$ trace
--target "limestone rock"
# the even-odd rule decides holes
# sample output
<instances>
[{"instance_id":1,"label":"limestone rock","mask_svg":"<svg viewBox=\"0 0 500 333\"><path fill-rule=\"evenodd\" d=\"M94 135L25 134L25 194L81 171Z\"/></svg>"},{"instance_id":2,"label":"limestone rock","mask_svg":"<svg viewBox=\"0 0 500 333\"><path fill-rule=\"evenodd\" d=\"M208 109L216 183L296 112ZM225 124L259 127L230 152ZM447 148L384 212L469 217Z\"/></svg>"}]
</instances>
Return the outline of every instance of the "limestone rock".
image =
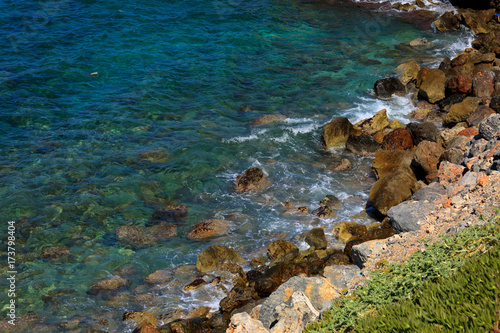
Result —
<instances>
[{"instance_id":1,"label":"limestone rock","mask_svg":"<svg viewBox=\"0 0 500 333\"><path fill-rule=\"evenodd\" d=\"M277 114L266 114L258 117L254 119L249 123L252 125L264 125L277 121L283 121L287 119L287 117L283 115Z\"/></svg>"},{"instance_id":2,"label":"limestone rock","mask_svg":"<svg viewBox=\"0 0 500 333\"><path fill-rule=\"evenodd\" d=\"M391 132L385 136L381 147L385 150L405 150L413 148L413 141L412 136L410 131L404 128L398 128Z\"/></svg>"},{"instance_id":3,"label":"limestone rock","mask_svg":"<svg viewBox=\"0 0 500 333\"><path fill-rule=\"evenodd\" d=\"M348 289L353 288L354 282L353 280L361 274L360 268L356 265L334 265L332 266L328 266L324 268L323 276L328 279L337 290Z\"/></svg>"},{"instance_id":4,"label":"limestone rock","mask_svg":"<svg viewBox=\"0 0 500 333\"><path fill-rule=\"evenodd\" d=\"M305 238L305 242L312 247L315 247L316 250L326 249L328 245L328 240L327 242L325 234L323 228L314 228L309 231L306 234Z\"/></svg>"},{"instance_id":5,"label":"limestone rock","mask_svg":"<svg viewBox=\"0 0 500 333\"><path fill-rule=\"evenodd\" d=\"M263 325L259 320L253 318L245 312L235 314L231 317L231 321L226 333L267 333L269 332Z\"/></svg>"},{"instance_id":6,"label":"limestone rock","mask_svg":"<svg viewBox=\"0 0 500 333\"><path fill-rule=\"evenodd\" d=\"M422 224L426 223L426 216L429 212L434 206L431 204L424 203L424 201L407 201L391 208L387 213L389 221L393 228L395 233L407 232L410 231L419 230Z\"/></svg>"},{"instance_id":7,"label":"limestone rock","mask_svg":"<svg viewBox=\"0 0 500 333\"><path fill-rule=\"evenodd\" d=\"M399 76L400 77L400 81L406 86L409 82L416 81L417 76L420 69L420 65L414 60L411 60L411 61L404 63L400 65L396 68L396 72Z\"/></svg>"},{"instance_id":8,"label":"limestone rock","mask_svg":"<svg viewBox=\"0 0 500 333\"><path fill-rule=\"evenodd\" d=\"M479 132L481 136L487 140L491 140L498 136L500 131L500 114L493 114L486 118L479 124Z\"/></svg>"},{"instance_id":9,"label":"limestone rock","mask_svg":"<svg viewBox=\"0 0 500 333\"><path fill-rule=\"evenodd\" d=\"M429 69L425 78L420 85L419 96L425 99L431 103L434 103L445 98L445 94L446 78L444 72L438 69Z\"/></svg>"},{"instance_id":10,"label":"limestone rock","mask_svg":"<svg viewBox=\"0 0 500 333\"><path fill-rule=\"evenodd\" d=\"M261 189L270 184L266 176L262 170L256 167L252 167L237 177L236 182L236 192L240 193L252 191L256 191Z\"/></svg>"},{"instance_id":11,"label":"limestone rock","mask_svg":"<svg viewBox=\"0 0 500 333\"><path fill-rule=\"evenodd\" d=\"M315 309L308 297L303 292L297 291L292 294L290 301L281 304L276 307L276 316L278 319L277 323L273 322L270 328L270 333L281 333L285 332L290 333L301 333L307 324L315 320L319 317L319 311Z\"/></svg>"},{"instance_id":12,"label":"limestone rock","mask_svg":"<svg viewBox=\"0 0 500 333\"><path fill-rule=\"evenodd\" d=\"M374 92L376 97L380 99L390 99L393 94L400 96L404 96L406 92L405 87L399 79L395 78L383 78L385 79L380 79L375 82L374 87Z\"/></svg>"},{"instance_id":13,"label":"limestone rock","mask_svg":"<svg viewBox=\"0 0 500 333\"><path fill-rule=\"evenodd\" d=\"M323 130L321 140L322 140L323 148L327 150L333 148L343 148L350 134L359 134L359 130L356 130L354 126L350 122L347 118L343 117L338 117L340 118L335 118L331 121L323 126Z\"/></svg>"},{"instance_id":14,"label":"limestone rock","mask_svg":"<svg viewBox=\"0 0 500 333\"><path fill-rule=\"evenodd\" d=\"M381 240L371 240L352 247L351 252L352 250L352 256L356 265L360 268L363 268L364 264L373 253L379 253L384 247L387 241Z\"/></svg>"},{"instance_id":15,"label":"limestone rock","mask_svg":"<svg viewBox=\"0 0 500 333\"><path fill-rule=\"evenodd\" d=\"M196 267L199 271L203 273L215 270L217 268L227 262L240 263L244 262L244 260L234 249L219 245L213 245L204 250L199 253L197 258Z\"/></svg>"},{"instance_id":16,"label":"limestone rock","mask_svg":"<svg viewBox=\"0 0 500 333\"><path fill-rule=\"evenodd\" d=\"M423 120L429 114L430 110L428 109L420 109L410 113L409 116L412 119L419 120ZM405 127L404 125L403 129Z\"/></svg>"},{"instance_id":17,"label":"limestone rock","mask_svg":"<svg viewBox=\"0 0 500 333\"><path fill-rule=\"evenodd\" d=\"M198 223L194 225L191 231L186 237L192 240L201 240L215 237L220 236L226 234L229 230L228 222L224 220L213 219L204 221Z\"/></svg>"},{"instance_id":18,"label":"limestone rock","mask_svg":"<svg viewBox=\"0 0 500 333\"><path fill-rule=\"evenodd\" d=\"M362 133L369 135L372 135L379 131L380 131L389 126L389 120L387 114L387 109L382 109L376 113L373 117L363 120L355 124L355 126L361 129Z\"/></svg>"},{"instance_id":19,"label":"limestone rock","mask_svg":"<svg viewBox=\"0 0 500 333\"><path fill-rule=\"evenodd\" d=\"M422 188L416 192L415 192L411 198L411 200L416 201L424 201L426 200L430 202L446 194L447 192L445 188L438 182L433 182L429 184L429 185Z\"/></svg>"}]
</instances>

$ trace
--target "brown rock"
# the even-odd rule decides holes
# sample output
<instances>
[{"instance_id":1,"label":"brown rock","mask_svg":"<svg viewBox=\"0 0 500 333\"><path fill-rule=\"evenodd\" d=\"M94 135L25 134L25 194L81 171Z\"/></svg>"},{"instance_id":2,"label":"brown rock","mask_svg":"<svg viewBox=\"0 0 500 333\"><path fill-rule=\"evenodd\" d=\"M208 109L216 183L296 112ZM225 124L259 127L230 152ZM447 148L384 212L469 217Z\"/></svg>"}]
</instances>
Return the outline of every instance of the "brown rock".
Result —
<instances>
[{"instance_id":1,"label":"brown rock","mask_svg":"<svg viewBox=\"0 0 500 333\"><path fill-rule=\"evenodd\" d=\"M316 216L322 218L330 218L336 215L336 214L335 210L331 207L325 206L320 206L320 207L312 211L311 213Z\"/></svg>"},{"instance_id":2,"label":"brown rock","mask_svg":"<svg viewBox=\"0 0 500 333\"><path fill-rule=\"evenodd\" d=\"M409 114L409 117L416 120L423 120L427 115L430 111L429 109L420 109L415 111L414 111Z\"/></svg>"},{"instance_id":3,"label":"brown rock","mask_svg":"<svg viewBox=\"0 0 500 333\"><path fill-rule=\"evenodd\" d=\"M210 312L211 308L207 306L202 306L195 308L188 312L187 318L198 318L207 317L207 316Z\"/></svg>"},{"instance_id":4,"label":"brown rock","mask_svg":"<svg viewBox=\"0 0 500 333\"><path fill-rule=\"evenodd\" d=\"M225 234L229 231L229 227L227 221L215 219L200 222L193 226L192 230L186 237L192 240L201 240L215 237L220 236Z\"/></svg>"},{"instance_id":5,"label":"brown rock","mask_svg":"<svg viewBox=\"0 0 500 333\"><path fill-rule=\"evenodd\" d=\"M404 126L399 120L392 120L390 123L389 127L394 130L400 128L405 128L405 124ZM376 140L379 142L382 142L380 141ZM383 139L382 140L383 142Z\"/></svg>"},{"instance_id":6,"label":"brown rock","mask_svg":"<svg viewBox=\"0 0 500 333\"><path fill-rule=\"evenodd\" d=\"M374 159L372 163L372 169L377 179L381 179L387 175L390 176L395 169L402 167L409 167L413 158L413 152L409 151L397 150L383 150L378 152Z\"/></svg>"},{"instance_id":7,"label":"brown rock","mask_svg":"<svg viewBox=\"0 0 500 333\"><path fill-rule=\"evenodd\" d=\"M473 137L479 134L479 131L476 129L471 127L469 128L464 129L457 134L459 135L466 136L470 137L471 136Z\"/></svg>"},{"instance_id":8,"label":"brown rock","mask_svg":"<svg viewBox=\"0 0 500 333\"><path fill-rule=\"evenodd\" d=\"M149 246L158 242L166 240L176 236L177 234L176 226L165 222L161 222L148 228L138 225L131 225L121 226L116 229L115 234L117 238L121 243L138 248Z\"/></svg>"},{"instance_id":9,"label":"brown rock","mask_svg":"<svg viewBox=\"0 0 500 333\"><path fill-rule=\"evenodd\" d=\"M128 287L131 283L132 282L128 279L122 278L110 278L112 279L107 279L103 280L92 286L90 290L86 292L91 295L95 295L104 292L118 290Z\"/></svg>"},{"instance_id":10,"label":"brown rock","mask_svg":"<svg viewBox=\"0 0 500 333\"><path fill-rule=\"evenodd\" d=\"M363 120L355 124L355 126L361 129L362 133L368 135L372 135L380 131L389 126L389 120L387 116L387 112L385 108L376 113L373 117Z\"/></svg>"},{"instance_id":11,"label":"brown rock","mask_svg":"<svg viewBox=\"0 0 500 333\"><path fill-rule=\"evenodd\" d=\"M169 154L165 148L153 148L141 152L139 155L139 159L146 160L152 163L163 163L167 162L170 158Z\"/></svg>"},{"instance_id":12,"label":"brown rock","mask_svg":"<svg viewBox=\"0 0 500 333\"><path fill-rule=\"evenodd\" d=\"M215 270L222 265L227 262L240 263L245 261L234 249L223 246L217 245L213 245L199 253L197 259L196 267L199 271L203 273Z\"/></svg>"},{"instance_id":13,"label":"brown rock","mask_svg":"<svg viewBox=\"0 0 500 333\"><path fill-rule=\"evenodd\" d=\"M495 112L494 110L488 107L483 105L484 106L479 106L476 110L469 114L466 121L469 126L478 126L480 122Z\"/></svg>"},{"instance_id":14,"label":"brown rock","mask_svg":"<svg viewBox=\"0 0 500 333\"><path fill-rule=\"evenodd\" d=\"M251 317L248 313L244 312L235 314L231 318L231 322L226 332L227 333L270 333L263 325L260 321L256 319Z\"/></svg>"},{"instance_id":15,"label":"brown rock","mask_svg":"<svg viewBox=\"0 0 500 333\"><path fill-rule=\"evenodd\" d=\"M267 115L262 115L254 119L249 123L252 125L264 125L277 121L283 121L287 119L287 117L283 115L277 114L265 114Z\"/></svg>"},{"instance_id":16,"label":"brown rock","mask_svg":"<svg viewBox=\"0 0 500 333\"><path fill-rule=\"evenodd\" d=\"M340 118L335 118L331 121L323 126L323 131L321 139L322 141L323 147L326 151L332 148L343 148L350 134L359 134L359 130L356 130L347 118L343 117L338 117Z\"/></svg>"},{"instance_id":17,"label":"brown rock","mask_svg":"<svg viewBox=\"0 0 500 333\"><path fill-rule=\"evenodd\" d=\"M154 327L158 326L159 323L155 316L151 313L147 312L139 312L134 311L130 312L127 312L123 314L122 320L125 321L129 321L133 322L136 326L142 326L148 324L149 324Z\"/></svg>"},{"instance_id":18,"label":"brown rock","mask_svg":"<svg viewBox=\"0 0 500 333\"><path fill-rule=\"evenodd\" d=\"M350 169L352 166L351 162L347 159L345 158L341 160L341 161L334 164L330 167L329 168L330 171L344 171Z\"/></svg>"},{"instance_id":19,"label":"brown rock","mask_svg":"<svg viewBox=\"0 0 500 333\"><path fill-rule=\"evenodd\" d=\"M402 128L398 128L388 134L384 138L384 140L382 145L382 149L387 150L404 150L413 148L413 140L410 131L406 129Z\"/></svg>"},{"instance_id":20,"label":"brown rock","mask_svg":"<svg viewBox=\"0 0 500 333\"><path fill-rule=\"evenodd\" d=\"M333 235L337 238L338 241L342 243L346 243L350 241L353 237L358 238L366 234L367 232L367 226L360 225L354 222L341 222L336 224L332 231Z\"/></svg>"},{"instance_id":21,"label":"brown rock","mask_svg":"<svg viewBox=\"0 0 500 333\"><path fill-rule=\"evenodd\" d=\"M484 34L490 32L490 28L487 25L482 19L477 17L474 13L468 12L463 12L461 15L462 19L461 21L474 32L475 35Z\"/></svg>"},{"instance_id":22,"label":"brown rock","mask_svg":"<svg viewBox=\"0 0 500 333\"><path fill-rule=\"evenodd\" d=\"M184 291L188 291L197 289L207 284L207 283L204 279L200 278L196 279L187 285L183 288Z\"/></svg>"},{"instance_id":23,"label":"brown rock","mask_svg":"<svg viewBox=\"0 0 500 333\"><path fill-rule=\"evenodd\" d=\"M396 72L399 76L401 81L406 86L409 82L416 81L418 73L420 70L420 65L414 60L407 62L400 65L396 68Z\"/></svg>"},{"instance_id":24,"label":"brown rock","mask_svg":"<svg viewBox=\"0 0 500 333\"><path fill-rule=\"evenodd\" d=\"M373 90L377 98L386 100L391 98L394 93L399 96L403 96L407 93L404 85L399 79L395 78L383 78L385 79L380 79L375 82Z\"/></svg>"},{"instance_id":25,"label":"brown rock","mask_svg":"<svg viewBox=\"0 0 500 333\"><path fill-rule=\"evenodd\" d=\"M144 278L144 282L146 283L155 284L163 283L168 281L172 279L173 275L173 273L171 269L161 269L163 270L158 270L148 275Z\"/></svg>"},{"instance_id":26,"label":"brown rock","mask_svg":"<svg viewBox=\"0 0 500 333\"><path fill-rule=\"evenodd\" d=\"M458 75L451 77L448 81L446 87L451 93L461 93L466 94L470 92L472 88L473 82L473 78L469 75Z\"/></svg>"},{"instance_id":27,"label":"brown rock","mask_svg":"<svg viewBox=\"0 0 500 333\"><path fill-rule=\"evenodd\" d=\"M153 213L153 219L155 219L165 221L175 221L173 222L182 221L187 215L187 207L184 205L169 205L157 210Z\"/></svg>"},{"instance_id":28,"label":"brown rock","mask_svg":"<svg viewBox=\"0 0 500 333\"><path fill-rule=\"evenodd\" d=\"M350 135L346 143L346 150L355 154L363 156L373 156L382 146L376 141L374 137L366 134L361 134L359 135ZM379 132L374 135L379 133Z\"/></svg>"},{"instance_id":29,"label":"brown rock","mask_svg":"<svg viewBox=\"0 0 500 333\"><path fill-rule=\"evenodd\" d=\"M454 183L458 183L461 180L465 167L458 165L445 161L442 161L439 167L438 174L439 183L440 182L446 184Z\"/></svg>"},{"instance_id":30,"label":"brown rock","mask_svg":"<svg viewBox=\"0 0 500 333\"><path fill-rule=\"evenodd\" d=\"M419 88L419 94L422 98L427 100L431 103L434 103L445 98L446 77L443 71L436 69L429 69Z\"/></svg>"},{"instance_id":31,"label":"brown rock","mask_svg":"<svg viewBox=\"0 0 500 333\"><path fill-rule=\"evenodd\" d=\"M238 176L236 180L236 192L240 193L260 190L270 184L266 176L262 170L256 167L252 167L246 171L241 175Z\"/></svg>"},{"instance_id":32,"label":"brown rock","mask_svg":"<svg viewBox=\"0 0 500 333\"><path fill-rule=\"evenodd\" d=\"M69 259L71 256L71 252L69 248L65 246L63 246L57 245L59 246L54 246L46 247L42 250L41 255L42 258L47 260L56 261L63 261Z\"/></svg>"},{"instance_id":33,"label":"brown rock","mask_svg":"<svg viewBox=\"0 0 500 333\"><path fill-rule=\"evenodd\" d=\"M288 242L284 240L278 240L270 243L267 248L267 253L270 259L273 260L283 257L291 252L292 256L296 256L298 255L299 251L298 247L294 244L290 242Z\"/></svg>"},{"instance_id":34,"label":"brown rock","mask_svg":"<svg viewBox=\"0 0 500 333\"><path fill-rule=\"evenodd\" d=\"M156 329L153 325L149 324L145 324L143 325L138 327L132 332L135 333L161 333L160 331Z\"/></svg>"},{"instance_id":35,"label":"brown rock","mask_svg":"<svg viewBox=\"0 0 500 333\"><path fill-rule=\"evenodd\" d=\"M481 100L476 97L467 97L461 102L452 106L449 113L446 116L444 120L446 124L454 124L465 121L470 114L476 110Z\"/></svg>"},{"instance_id":36,"label":"brown rock","mask_svg":"<svg viewBox=\"0 0 500 333\"><path fill-rule=\"evenodd\" d=\"M260 299L257 293L253 287L235 286L227 295L227 296L220 301L220 307L222 311L226 313L231 314L233 310L237 309L241 307L250 301Z\"/></svg>"},{"instance_id":37,"label":"brown rock","mask_svg":"<svg viewBox=\"0 0 500 333\"><path fill-rule=\"evenodd\" d=\"M434 22L435 27L436 25L436 29L442 32L458 30L460 26L460 22L459 17L452 12L448 11L443 14L435 21Z\"/></svg>"},{"instance_id":38,"label":"brown rock","mask_svg":"<svg viewBox=\"0 0 500 333\"><path fill-rule=\"evenodd\" d=\"M440 157L444 151L444 148L440 145L434 142L426 141L422 141L416 148L414 153L414 157L412 161L412 168L417 171L415 173L420 173L424 176L429 173L433 171L437 170L437 166L439 162Z\"/></svg>"},{"instance_id":39,"label":"brown rock","mask_svg":"<svg viewBox=\"0 0 500 333\"><path fill-rule=\"evenodd\" d=\"M312 229L306 233L305 242L312 247L315 247L316 250L319 250L326 249L328 245L323 228L314 228Z\"/></svg>"},{"instance_id":40,"label":"brown rock","mask_svg":"<svg viewBox=\"0 0 500 333\"><path fill-rule=\"evenodd\" d=\"M482 98L486 97L486 98L491 96L494 90L494 86L495 74L490 70L482 70L475 74L473 78L473 95Z\"/></svg>"}]
</instances>

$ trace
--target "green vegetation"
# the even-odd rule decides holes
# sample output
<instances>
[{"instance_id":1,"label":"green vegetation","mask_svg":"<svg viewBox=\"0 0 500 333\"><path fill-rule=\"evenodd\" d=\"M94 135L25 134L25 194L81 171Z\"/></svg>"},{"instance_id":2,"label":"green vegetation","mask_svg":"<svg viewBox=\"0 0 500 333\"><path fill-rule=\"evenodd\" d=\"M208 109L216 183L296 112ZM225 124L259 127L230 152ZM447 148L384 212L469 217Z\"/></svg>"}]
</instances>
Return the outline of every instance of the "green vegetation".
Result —
<instances>
[{"instance_id":1,"label":"green vegetation","mask_svg":"<svg viewBox=\"0 0 500 333\"><path fill-rule=\"evenodd\" d=\"M495 312L495 293L497 289L494 276L500 268L499 263L500 213L497 209L497 215L483 226L470 228L452 237L444 236L442 240L427 247L426 251L413 254L405 264L389 264L374 272L371 279L366 286L357 290L351 295L338 298L328 310L323 313L321 320L312 323L305 329L306 333L321 332L415 332L464 331L483 332L493 328Z\"/></svg>"}]
</instances>

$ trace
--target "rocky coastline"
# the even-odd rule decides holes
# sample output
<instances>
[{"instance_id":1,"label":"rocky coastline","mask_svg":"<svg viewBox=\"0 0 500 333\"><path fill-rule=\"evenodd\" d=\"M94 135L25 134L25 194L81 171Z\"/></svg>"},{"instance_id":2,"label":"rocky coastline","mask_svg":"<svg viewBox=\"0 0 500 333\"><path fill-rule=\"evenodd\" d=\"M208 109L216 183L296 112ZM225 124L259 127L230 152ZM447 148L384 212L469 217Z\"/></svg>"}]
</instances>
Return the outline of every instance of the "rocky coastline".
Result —
<instances>
[{"instance_id":1,"label":"rocky coastline","mask_svg":"<svg viewBox=\"0 0 500 333\"><path fill-rule=\"evenodd\" d=\"M311 246L302 252L294 243L279 239L270 243L265 252L258 253L250 260L243 258L233 249L220 245L214 245L199 253L196 265L179 267L176 273L186 277L183 287L186 291L209 287L216 288L225 293L216 312L205 306L187 312L180 310L160 315L147 312L125 312L122 319L137 333L172 332L301 332L308 323L318 318L334 299L361 285L380 261L402 262L416 251L424 251L426 243L439 239L439 235L453 233L470 226L484 223L500 202L500 76L500 24L495 12L500 9L500 2L492 1L486 5L444 13L433 22L433 27L442 32L458 29L462 24L473 30L477 37L471 47L452 59L444 59L437 69L422 67L415 61L404 63L395 69L396 76L378 80L374 85L374 94L381 99L390 99L393 95L410 96L418 110L408 115L412 120L408 125L389 119L385 110L380 110L372 117L353 124L346 118L335 118L324 125L321 139L325 151L345 149L355 154L374 157L372 167L376 180L370 191L368 208L376 213L379 223L367 226L349 222L338 223L332 231L343 246L328 244L324 228L318 227L295 237ZM186 206L168 206L155 212L153 218L159 223L149 226L121 226L116 231L116 237L120 242L136 248L146 247L158 241L178 235L173 221L181 221L187 214ZM128 276L133 267L124 267L112 273L114 277L99 282L89 288L88 294L120 302L120 290L128 288L131 282ZM258 191L272 182L259 168L250 168L235 179L235 192ZM199 240L223 235L229 230L225 220L213 219L197 223L188 235L188 239ZM314 211L291 204L285 211L290 214L312 214L321 218L331 217L340 203L334 196L326 196ZM41 318L32 312L17 320L16 330L37 332L50 331L49 327L39 323ZM167 269L155 271L144 278L144 285L170 288L173 271ZM47 260L65 260L70 253L65 247L59 246L44 249L42 255ZM421 0L413 4L392 5L395 9L409 12L424 8ZM337 173L351 168L349 160L343 160L330 168ZM78 319L60 323L60 328L69 331L78 327ZM65 295L64 290L58 290L49 301ZM95 333L109 331L110 327L88 330ZM139 297L147 297L138 286L135 291ZM7 328L7 323L1 322L0 327Z\"/></svg>"}]
</instances>

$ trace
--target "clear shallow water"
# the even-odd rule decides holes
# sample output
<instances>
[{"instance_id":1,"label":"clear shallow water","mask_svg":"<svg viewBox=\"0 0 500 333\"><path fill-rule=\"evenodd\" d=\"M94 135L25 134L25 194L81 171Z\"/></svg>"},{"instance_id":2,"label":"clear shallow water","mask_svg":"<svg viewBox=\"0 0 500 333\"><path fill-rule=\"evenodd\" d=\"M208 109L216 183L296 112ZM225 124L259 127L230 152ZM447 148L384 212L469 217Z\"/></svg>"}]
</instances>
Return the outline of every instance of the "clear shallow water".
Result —
<instances>
[{"instance_id":1,"label":"clear shallow water","mask_svg":"<svg viewBox=\"0 0 500 333\"><path fill-rule=\"evenodd\" d=\"M284 231L288 240L316 225L326 225L328 231L338 221L351 220L369 224L369 218L353 216L362 211L371 184L370 159L350 156L355 168L339 175L325 170L342 154L323 154L320 143L321 126L335 116L348 116L354 123L386 107L390 118L406 121L405 115L413 109L405 98L383 103L372 98L369 91L377 79L391 74L397 65L413 58L432 65L432 57L450 56L468 44L465 33L434 35L385 12L371 12L338 1L328 5L290 1L134 1L60 1L44 4L33 1L8 1L0 3L0 28L6 39L0 46L0 221L17 220L18 279L18 316L30 310L49 316L55 322L76 315L92 316L110 308L120 316L124 310L151 308L160 313L180 307L189 308L201 304L218 304L215 300L181 292L175 287L162 289L162 303L135 302L132 296L119 304L84 293L96 282L112 275L110 271L128 263L137 267L132 286L140 285L143 277L157 269L195 263L197 253L212 244L228 245L244 254L266 245ZM146 225L154 210L165 204L186 204L189 214L175 239L146 249L133 250L116 241L113 230L124 224ZM336 217L318 222L310 217L284 215L283 203L288 201L314 209L326 194L334 194L346 202ZM252 166L260 166L274 182L271 187L261 193L237 195L232 189L235 176ZM231 232L226 236L199 244L184 238L193 224L212 217L231 220ZM70 246L73 257L68 263L50 263L37 258L43 248L54 245ZM56 307L43 303L42 295L59 288L71 288L76 291ZM288 120L263 126L251 126L248 122L262 114L284 114ZM398 45L424 36L437 45L432 50L414 50ZM161 157L153 162L143 157L148 150L158 149ZM252 112L239 112L242 105L251 105Z\"/></svg>"}]
</instances>

